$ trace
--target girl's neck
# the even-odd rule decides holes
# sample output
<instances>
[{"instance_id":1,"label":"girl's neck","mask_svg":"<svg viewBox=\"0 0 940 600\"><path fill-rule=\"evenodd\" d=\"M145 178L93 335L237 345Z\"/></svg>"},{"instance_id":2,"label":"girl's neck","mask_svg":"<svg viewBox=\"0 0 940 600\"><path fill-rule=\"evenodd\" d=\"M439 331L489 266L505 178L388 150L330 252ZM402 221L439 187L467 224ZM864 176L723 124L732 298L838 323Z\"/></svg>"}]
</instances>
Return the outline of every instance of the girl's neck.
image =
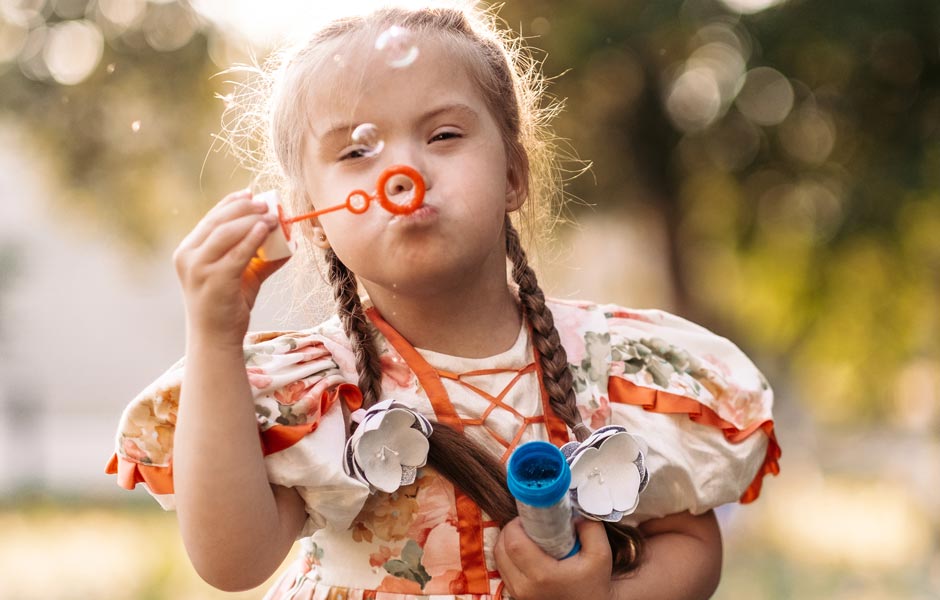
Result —
<instances>
[{"instance_id":1,"label":"girl's neck","mask_svg":"<svg viewBox=\"0 0 940 600\"><path fill-rule=\"evenodd\" d=\"M456 288L429 293L425 291L412 294L366 285L372 303L387 322L415 347L450 355L471 358L482 358L501 353L511 347L517 338L521 324L520 308L504 277L500 283L482 287L478 285L472 289Z\"/></svg>"}]
</instances>

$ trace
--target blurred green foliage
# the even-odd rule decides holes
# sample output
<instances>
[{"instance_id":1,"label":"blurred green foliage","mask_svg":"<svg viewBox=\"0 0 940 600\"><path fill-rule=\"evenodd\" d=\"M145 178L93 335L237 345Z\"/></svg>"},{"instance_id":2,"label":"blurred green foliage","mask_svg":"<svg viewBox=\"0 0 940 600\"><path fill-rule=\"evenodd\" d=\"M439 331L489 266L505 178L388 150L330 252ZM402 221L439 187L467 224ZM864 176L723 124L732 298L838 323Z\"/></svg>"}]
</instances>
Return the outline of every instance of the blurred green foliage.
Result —
<instances>
[{"instance_id":1,"label":"blurred green foliage","mask_svg":"<svg viewBox=\"0 0 940 600\"><path fill-rule=\"evenodd\" d=\"M880 423L900 408L918 408L900 397L917 394L936 401L940 387L940 4L933 0L792 2L752 15L736 16L715 0L565 3L528 0L507 4L502 15L544 50L547 74L567 72L554 87L554 94L568 99L571 110L562 116L559 129L594 165L594 177L574 180L571 191L604 210L618 206L654 208L666 228L680 310L725 332L765 357L777 356L799 387L798 395L824 424ZM793 104L779 123L758 122L775 97L763 95L757 107L741 102L748 85L708 123L685 127L668 111L679 73L710 68L719 75L741 57L751 79L752 69L771 67L789 80ZM709 65L725 44L724 65Z\"/></svg>"},{"instance_id":2,"label":"blurred green foliage","mask_svg":"<svg viewBox=\"0 0 940 600\"><path fill-rule=\"evenodd\" d=\"M598 210L654 211L664 231L677 311L732 337L797 386L797 395L821 422L832 425L875 423L940 397L940 73L940 4L933 0L872 0L790 1L751 15L738 15L717 0L591 0L586 2L516 0L503 6L500 15L538 47L555 96L566 98L570 109L559 118L557 129L595 168L569 185L572 193ZM56 163L63 209L124 233L128 241L144 251L155 246L167 228L191 222L217 197L233 187L230 162L206 154L223 106L213 95L226 92L206 49L212 26L206 25L182 48L162 53L148 47L133 28L108 41L95 74L73 87L31 80L12 64L0 76L0 109L23 123ZM46 21L61 19L47 10Z\"/></svg>"}]
</instances>

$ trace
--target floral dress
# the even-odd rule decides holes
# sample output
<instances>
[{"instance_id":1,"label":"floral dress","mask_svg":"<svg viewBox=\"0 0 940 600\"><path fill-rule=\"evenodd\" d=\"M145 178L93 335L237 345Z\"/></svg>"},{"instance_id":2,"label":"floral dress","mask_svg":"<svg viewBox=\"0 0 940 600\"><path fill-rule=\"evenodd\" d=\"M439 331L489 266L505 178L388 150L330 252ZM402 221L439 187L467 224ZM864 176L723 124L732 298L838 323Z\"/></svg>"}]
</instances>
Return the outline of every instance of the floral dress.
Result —
<instances>
[{"instance_id":1,"label":"floral dress","mask_svg":"<svg viewBox=\"0 0 940 600\"><path fill-rule=\"evenodd\" d=\"M354 356L337 317L304 331L248 334L244 356L270 482L296 489L306 502L307 520L302 532L303 554L268 593L266 599L402 600L432 597L441 600L492 599L506 597L492 553L499 527L466 496L428 465L419 469L416 480L393 493L375 492L345 473L342 467L346 430L341 401L354 411L361 403ZM773 432L771 389L750 360L733 343L681 318L656 310L629 310L611 305L550 301L550 307L574 376L577 403L585 423L593 429L615 423L642 437L648 445L646 458L649 480L635 511L623 520L631 524L683 511L699 514L727 502L756 500L764 474L777 474L780 451ZM366 311L377 330L383 376L382 397L396 400L428 418L460 429L505 462L516 446L529 440L546 440L559 446L575 438L548 405L527 326L523 325L512 348L484 359L467 359L414 348L371 308ZM173 434L183 367L181 360L137 396L124 411L109 469L126 489L142 482L164 508L173 509L172 464Z\"/></svg>"}]
</instances>

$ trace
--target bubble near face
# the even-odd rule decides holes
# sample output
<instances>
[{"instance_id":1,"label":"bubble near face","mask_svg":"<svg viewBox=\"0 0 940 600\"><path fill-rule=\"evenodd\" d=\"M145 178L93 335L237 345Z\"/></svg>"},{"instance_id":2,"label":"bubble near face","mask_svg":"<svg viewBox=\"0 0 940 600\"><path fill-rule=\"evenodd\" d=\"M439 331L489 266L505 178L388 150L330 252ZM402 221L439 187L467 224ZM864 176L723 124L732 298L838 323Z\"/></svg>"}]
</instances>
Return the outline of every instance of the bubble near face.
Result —
<instances>
[{"instance_id":1,"label":"bubble near face","mask_svg":"<svg viewBox=\"0 0 940 600\"><path fill-rule=\"evenodd\" d=\"M353 131L350 138L352 143L361 147L357 150L365 157L370 157L378 155L384 149L384 141L377 126L371 123L364 123L357 126Z\"/></svg>"},{"instance_id":2,"label":"bubble near face","mask_svg":"<svg viewBox=\"0 0 940 600\"><path fill-rule=\"evenodd\" d=\"M413 34L409 30L399 26L391 26L378 36L375 43L375 49L384 55L385 62L392 68L403 68L413 64L419 55L419 51Z\"/></svg>"}]
</instances>

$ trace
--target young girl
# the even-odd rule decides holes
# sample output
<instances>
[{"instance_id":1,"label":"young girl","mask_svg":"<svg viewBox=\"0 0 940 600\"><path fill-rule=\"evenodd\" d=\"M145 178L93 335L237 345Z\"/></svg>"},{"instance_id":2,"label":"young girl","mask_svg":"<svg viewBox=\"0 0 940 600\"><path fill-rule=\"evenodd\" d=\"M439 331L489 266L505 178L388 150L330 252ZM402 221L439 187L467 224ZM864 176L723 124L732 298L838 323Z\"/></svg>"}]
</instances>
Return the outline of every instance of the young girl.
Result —
<instances>
[{"instance_id":1,"label":"young girl","mask_svg":"<svg viewBox=\"0 0 940 600\"><path fill-rule=\"evenodd\" d=\"M416 168L427 185L423 205L410 215L392 215L375 204L360 215L338 210L293 228L302 241L292 263L322 254L337 303L337 316L308 330L247 334L249 314L262 282L286 261L262 262L255 253L278 222L247 190L228 195L203 218L173 256L184 294L187 319L186 358L143 391L124 412L110 469L127 489L142 481L165 508L176 507L182 536L193 565L206 581L226 591L259 586L278 568L295 540L304 537L304 555L269 592L267 598L488 599L705 598L716 589L721 567L721 540L712 507L757 498L763 474L778 472L769 387L750 361L730 342L677 317L655 310L632 311L609 305L546 301L508 216L524 206L552 201L555 179L537 92L539 82L513 45L497 34L491 15L464 8L420 10L391 9L331 23L271 71L277 78L268 109L270 148L282 178L278 187L289 215L325 208L355 189L369 190L382 170L396 163ZM541 438L560 446L613 423L645 439L645 454L622 458L649 481L631 515L577 523L580 552L560 561L545 554L522 530L506 486L504 463L520 443ZM389 62L375 41L389 34L414 36L407 60ZM350 139L350 132L366 122L381 131L381 148ZM414 193L412 180L400 180L388 190L391 195ZM433 429L425 443L413 441L426 419ZM368 434L380 438L374 457L365 450ZM378 472L392 475L394 486L379 483ZM604 490L603 471L588 475Z\"/></svg>"}]
</instances>

